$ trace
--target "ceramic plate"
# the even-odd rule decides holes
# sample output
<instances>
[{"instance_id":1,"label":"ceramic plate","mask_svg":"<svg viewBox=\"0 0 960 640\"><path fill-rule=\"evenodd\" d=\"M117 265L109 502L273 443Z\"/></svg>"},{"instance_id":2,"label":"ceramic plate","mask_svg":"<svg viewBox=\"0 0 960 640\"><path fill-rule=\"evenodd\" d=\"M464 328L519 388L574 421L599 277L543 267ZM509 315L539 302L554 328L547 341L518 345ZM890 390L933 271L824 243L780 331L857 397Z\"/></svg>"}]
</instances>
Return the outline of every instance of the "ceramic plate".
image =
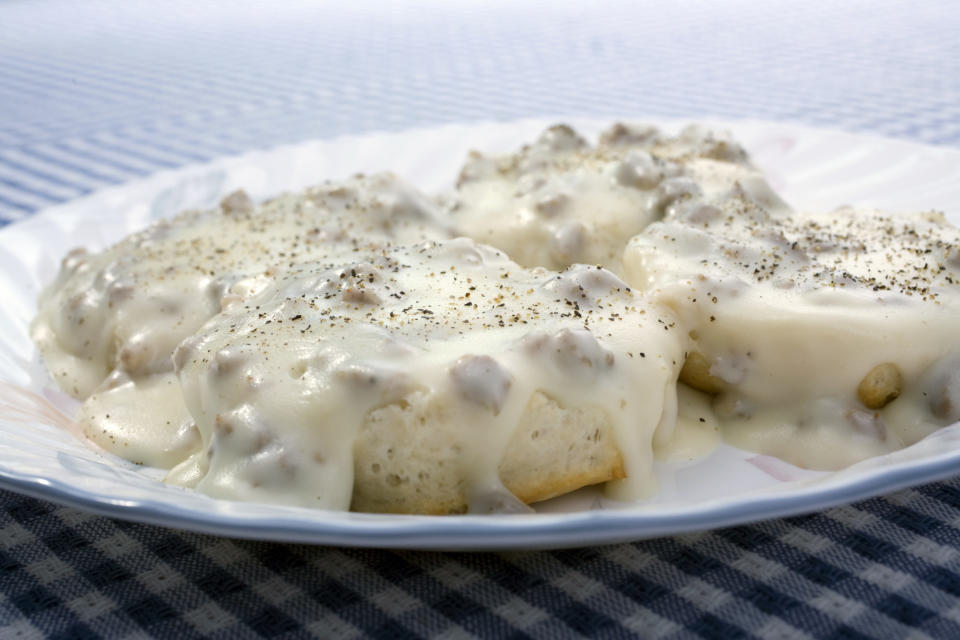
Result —
<instances>
[{"instance_id":1,"label":"ceramic plate","mask_svg":"<svg viewBox=\"0 0 960 640\"><path fill-rule=\"evenodd\" d=\"M62 255L77 244L98 249L151 222L189 207L214 205L223 194L240 187L260 198L361 171L392 169L429 192L449 188L468 149L508 152L558 119L464 125L308 142L160 174L59 206L0 230L0 291L5 307L0 319L0 487L118 518L228 536L337 545L436 549L549 548L632 540L806 512L945 477L960 469L960 424L945 428L910 448L834 473L813 472L724 445L704 459L685 464L657 464L660 492L654 500L628 505L605 502L596 490L588 489L542 504L533 515L424 517L341 513L223 501L161 483L161 470L139 467L92 449L77 437L71 416L77 404L56 390L39 361L27 331L41 284L53 278ZM843 204L879 207L895 211L938 209L960 224L960 150L773 123L726 122L712 124L730 129L789 202L798 207L828 209ZM606 122L564 118L584 133L594 135ZM670 131L683 123L655 122Z\"/></svg>"}]
</instances>

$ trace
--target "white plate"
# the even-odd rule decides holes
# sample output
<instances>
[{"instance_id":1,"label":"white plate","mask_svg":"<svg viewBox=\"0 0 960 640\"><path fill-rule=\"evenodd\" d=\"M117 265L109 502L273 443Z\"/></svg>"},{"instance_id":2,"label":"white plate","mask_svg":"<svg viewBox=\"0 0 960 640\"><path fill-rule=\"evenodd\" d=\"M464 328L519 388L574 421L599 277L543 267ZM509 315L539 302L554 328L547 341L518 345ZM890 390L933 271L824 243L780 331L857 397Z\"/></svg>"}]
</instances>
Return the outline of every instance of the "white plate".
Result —
<instances>
[{"instance_id":1,"label":"white plate","mask_svg":"<svg viewBox=\"0 0 960 640\"><path fill-rule=\"evenodd\" d=\"M75 404L53 388L29 340L27 328L40 286L54 275L61 255L76 244L99 248L158 217L171 215L188 206L210 206L223 194L241 186L257 198L358 172L391 168L427 190L448 188L467 149L509 150L537 135L552 120L466 125L310 142L164 173L53 208L0 231L0 291L5 307L0 319L0 487L119 518L228 536L341 545L446 549L541 548L623 541L735 524L810 511L945 477L960 469L960 424L945 428L911 448L834 473L805 472L781 461L723 446L706 459L688 465L658 464L659 497L643 504L612 506L590 489L542 505L536 515L426 517L355 514L223 501L159 483L162 473L95 452L74 436L68 415ZM828 209L840 204L871 205L896 210L940 208L956 223L960 220L960 150L771 123L721 122L741 140L781 193L796 206ZM593 136L606 122L568 118L580 130ZM668 129L677 129L679 122L657 122Z\"/></svg>"}]
</instances>

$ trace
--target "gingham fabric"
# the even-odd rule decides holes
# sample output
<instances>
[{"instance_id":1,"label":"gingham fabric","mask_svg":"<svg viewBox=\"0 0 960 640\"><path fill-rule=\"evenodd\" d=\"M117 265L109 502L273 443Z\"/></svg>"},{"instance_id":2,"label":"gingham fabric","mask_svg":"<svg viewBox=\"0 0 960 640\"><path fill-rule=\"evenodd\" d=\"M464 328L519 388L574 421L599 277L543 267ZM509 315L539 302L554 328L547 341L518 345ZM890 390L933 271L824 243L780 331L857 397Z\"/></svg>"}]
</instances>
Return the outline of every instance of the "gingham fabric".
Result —
<instances>
[{"instance_id":1,"label":"gingham fabric","mask_svg":"<svg viewBox=\"0 0 960 640\"><path fill-rule=\"evenodd\" d=\"M763 118L883 134L937 144L960 145L960 7L951 2L868 2L470 3L128 2L0 2L0 219L14 221L52 204L161 169L308 138L454 122L567 114ZM462 554L357 550L237 541L115 521L0 491L0 638L187 637L563 637L960 638L960 480L929 485L818 514L699 534L572 551Z\"/></svg>"}]
</instances>

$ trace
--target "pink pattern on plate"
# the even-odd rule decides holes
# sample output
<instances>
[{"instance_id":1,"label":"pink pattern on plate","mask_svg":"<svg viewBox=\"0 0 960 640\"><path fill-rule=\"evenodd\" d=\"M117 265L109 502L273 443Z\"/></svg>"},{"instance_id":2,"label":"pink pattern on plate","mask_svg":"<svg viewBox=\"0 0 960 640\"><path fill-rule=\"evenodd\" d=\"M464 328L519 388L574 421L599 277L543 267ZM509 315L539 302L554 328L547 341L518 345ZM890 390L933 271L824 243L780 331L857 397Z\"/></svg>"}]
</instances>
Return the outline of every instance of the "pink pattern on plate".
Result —
<instances>
[{"instance_id":1,"label":"pink pattern on plate","mask_svg":"<svg viewBox=\"0 0 960 640\"><path fill-rule=\"evenodd\" d=\"M752 145L751 152L752 157L771 155L776 158L784 158L796 144L796 139L788 136L777 136L764 139L757 143ZM788 178L779 172L766 167L762 167L766 175L766 180L775 191L783 191L787 186L788 182Z\"/></svg>"},{"instance_id":2,"label":"pink pattern on plate","mask_svg":"<svg viewBox=\"0 0 960 640\"><path fill-rule=\"evenodd\" d=\"M784 461L774 457L763 455L757 455L746 459L747 462L753 465L770 476L782 482L787 482L800 479L803 475L800 469Z\"/></svg>"},{"instance_id":3,"label":"pink pattern on plate","mask_svg":"<svg viewBox=\"0 0 960 640\"><path fill-rule=\"evenodd\" d=\"M62 428L83 441L87 441L79 425L72 419L62 412L44 397L24 388L5 382L0 381L0 418L13 422L24 423L40 422Z\"/></svg>"}]
</instances>

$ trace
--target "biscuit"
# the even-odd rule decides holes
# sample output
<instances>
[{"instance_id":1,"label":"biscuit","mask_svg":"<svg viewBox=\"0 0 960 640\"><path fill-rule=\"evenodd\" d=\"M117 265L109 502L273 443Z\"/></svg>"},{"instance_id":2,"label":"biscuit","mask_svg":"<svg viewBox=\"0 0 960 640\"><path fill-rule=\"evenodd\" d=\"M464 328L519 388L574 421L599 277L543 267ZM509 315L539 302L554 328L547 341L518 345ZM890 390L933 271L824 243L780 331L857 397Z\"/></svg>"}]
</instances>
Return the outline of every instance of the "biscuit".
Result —
<instances>
[{"instance_id":1,"label":"biscuit","mask_svg":"<svg viewBox=\"0 0 960 640\"><path fill-rule=\"evenodd\" d=\"M748 160L746 152L726 135L691 126L672 138L664 135L655 128L618 124L603 132L594 147L567 125L550 126L536 141L509 155L487 155L471 151L459 175L455 191L446 204L459 233L497 247L522 265L561 269L574 263L599 264L619 274L622 250L630 238L661 217L676 203L690 198L725 192L739 182L761 192L772 203L778 200Z\"/></svg>"},{"instance_id":2,"label":"biscuit","mask_svg":"<svg viewBox=\"0 0 960 640\"><path fill-rule=\"evenodd\" d=\"M684 339L669 311L646 304L620 280L607 270L582 265L561 273L524 269L494 249L463 239L390 248L337 267L304 263L279 276L276 282L241 306L228 308L180 346L174 359L188 409L197 423L203 445L170 477L217 497L330 508L411 513L483 512L522 509L522 503L545 499L586 485L625 477L619 495L643 496L652 492L652 441L663 417L672 415L666 402L682 361Z\"/></svg>"},{"instance_id":3,"label":"biscuit","mask_svg":"<svg viewBox=\"0 0 960 640\"><path fill-rule=\"evenodd\" d=\"M906 215L845 208L823 213L770 209L746 192L733 192L722 198L689 200L630 241L624 256L625 279L677 313L681 325L694 339L684 381L715 396L713 403L726 439L735 445L777 456L807 468L835 469L907 446L948 423L925 398L944 397L925 373L950 355L960 340L960 260L955 259L960 233L937 213Z\"/></svg>"},{"instance_id":4,"label":"biscuit","mask_svg":"<svg viewBox=\"0 0 960 640\"><path fill-rule=\"evenodd\" d=\"M269 284L279 272L300 260L336 260L362 250L374 250L395 244L449 237L449 229L432 202L392 174L384 173L320 185L298 194L283 195L256 206L244 192L229 194L216 209L184 212L171 220L159 222L96 254L77 248L64 258L59 276L42 292L31 333L52 376L63 390L84 402L79 419L86 435L106 449L133 461L166 468L180 461L195 440L190 418L181 402L171 356L178 344L226 307L239 303ZM153 411L156 406L176 406L177 410Z\"/></svg>"}]
</instances>

